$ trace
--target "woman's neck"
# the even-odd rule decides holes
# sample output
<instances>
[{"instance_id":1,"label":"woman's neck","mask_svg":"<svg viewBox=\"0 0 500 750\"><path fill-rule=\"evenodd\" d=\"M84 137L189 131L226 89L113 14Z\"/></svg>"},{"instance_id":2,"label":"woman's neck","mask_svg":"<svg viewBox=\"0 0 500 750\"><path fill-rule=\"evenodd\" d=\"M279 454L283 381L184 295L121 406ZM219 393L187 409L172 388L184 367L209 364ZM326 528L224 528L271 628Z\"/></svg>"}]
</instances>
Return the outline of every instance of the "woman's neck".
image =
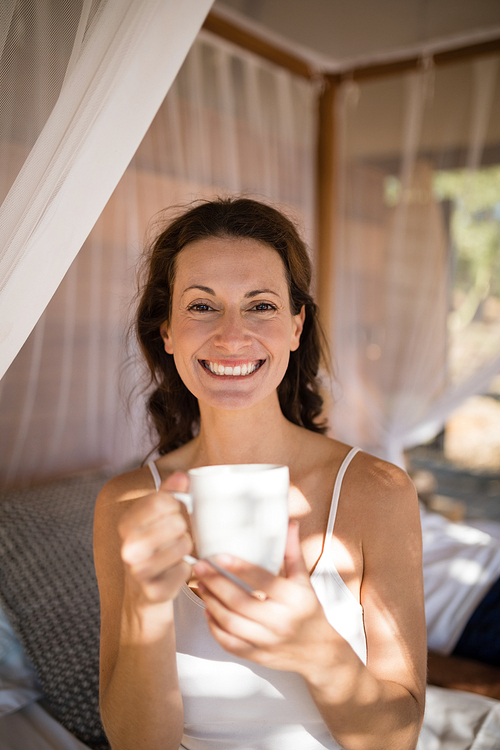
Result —
<instances>
[{"instance_id":1,"label":"woman's neck","mask_svg":"<svg viewBox=\"0 0 500 750\"><path fill-rule=\"evenodd\" d=\"M200 405L201 419L200 432L193 442L193 462L198 465L248 463L289 463L297 444L296 433L299 428L288 421L283 415L277 397L272 402L268 401L248 409L240 411L207 409Z\"/></svg>"}]
</instances>

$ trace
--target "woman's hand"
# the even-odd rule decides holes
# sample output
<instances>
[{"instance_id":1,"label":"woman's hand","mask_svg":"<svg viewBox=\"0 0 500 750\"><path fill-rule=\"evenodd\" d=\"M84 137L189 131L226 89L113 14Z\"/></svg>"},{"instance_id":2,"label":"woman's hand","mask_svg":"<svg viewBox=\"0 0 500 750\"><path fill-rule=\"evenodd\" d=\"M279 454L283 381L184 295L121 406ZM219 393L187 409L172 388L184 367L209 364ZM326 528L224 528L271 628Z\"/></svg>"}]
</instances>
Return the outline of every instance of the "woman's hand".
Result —
<instances>
[{"instance_id":1,"label":"woman's hand","mask_svg":"<svg viewBox=\"0 0 500 750\"><path fill-rule=\"evenodd\" d=\"M145 603L155 604L172 600L177 594L180 588L190 575L190 566L183 560L183 556L191 552L193 546L179 502L171 495L170 491L186 491L188 483L186 475L180 472L174 472L161 486L159 491L137 499L121 519L118 528L122 542L121 557L138 593Z\"/></svg>"},{"instance_id":2,"label":"woman's hand","mask_svg":"<svg viewBox=\"0 0 500 750\"><path fill-rule=\"evenodd\" d=\"M315 665L321 665L325 649L331 649L332 642L345 643L326 620L323 610L311 585L301 550L297 523L290 523L285 558L285 577L278 577L259 567L250 564L240 559L222 555L217 558L217 562L246 581L255 589L265 593L267 599L259 601L214 571L209 564L202 562L195 564L194 571L200 580L199 589L206 606L206 616L211 633L224 649L237 656L274 669L299 672L306 678Z\"/></svg>"}]
</instances>

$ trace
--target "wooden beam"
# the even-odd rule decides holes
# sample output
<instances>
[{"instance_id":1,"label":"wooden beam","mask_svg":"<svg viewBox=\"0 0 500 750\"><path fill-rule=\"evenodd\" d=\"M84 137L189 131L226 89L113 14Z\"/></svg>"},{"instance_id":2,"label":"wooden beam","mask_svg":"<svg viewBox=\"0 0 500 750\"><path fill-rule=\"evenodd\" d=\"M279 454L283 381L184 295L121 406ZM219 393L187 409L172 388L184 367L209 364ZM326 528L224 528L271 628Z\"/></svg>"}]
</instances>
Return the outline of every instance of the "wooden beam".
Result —
<instances>
[{"instance_id":1,"label":"wooden beam","mask_svg":"<svg viewBox=\"0 0 500 750\"><path fill-rule=\"evenodd\" d=\"M386 63L368 65L343 71L339 74L328 74L328 78L359 81L394 75L421 68L423 63L423 56L412 56L404 59ZM430 56L434 65L441 66L460 62L471 58L500 53L500 38L491 40L431 54Z\"/></svg>"},{"instance_id":2,"label":"wooden beam","mask_svg":"<svg viewBox=\"0 0 500 750\"><path fill-rule=\"evenodd\" d=\"M275 64L285 68L297 75L309 79L317 78L317 72L304 60L260 38L210 11L202 27L203 28Z\"/></svg>"},{"instance_id":3,"label":"wooden beam","mask_svg":"<svg viewBox=\"0 0 500 750\"><path fill-rule=\"evenodd\" d=\"M419 68L422 64L422 57L411 57L406 59L380 64L374 64L342 72L342 80L348 79L356 81L361 81L405 73Z\"/></svg>"},{"instance_id":4,"label":"wooden beam","mask_svg":"<svg viewBox=\"0 0 500 750\"><path fill-rule=\"evenodd\" d=\"M457 62L475 57L483 56L500 52L500 38L469 45L437 53L433 55L435 65L443 65Z\"/></svg>"},{"instance_id":5,"label":"wooden beam","mask_svg":"<svg viewBox=\"0 0 500 750\"><path fill-rule=\"evenodd\" d=\"M334 109L337 86L335 80L327 80L319 99L318 126L316 196L317 216L317 291L316 296L320 311L320 319L328 340L331 340L332 330L331 287L334 270L334 258L335 254L334 239L336 216L337 193L336 180L335 145L336 138Z\"/></svg>"},{"instance_id":6,"label":"wooden beam","mask_svg":"<svg viewBox=\"0 0 500 750\"><path fill-rule=\"evenodd\" d=\"M284 50L219 16L211 11L204 22L203 28L257 55L289 70L295 74L308 79L320 79L324 76L331 83L335 84L347 78L358 81L398 74L417 69L422 66L422 55L412 55L407 58L386 63L378 63L346 69L339 73L330 73L316 70L302 58ZM458 62L468 59L500 52L500 38L489 40L431 54L434 65L439 66Z\"/></svg>"}]
</instances>

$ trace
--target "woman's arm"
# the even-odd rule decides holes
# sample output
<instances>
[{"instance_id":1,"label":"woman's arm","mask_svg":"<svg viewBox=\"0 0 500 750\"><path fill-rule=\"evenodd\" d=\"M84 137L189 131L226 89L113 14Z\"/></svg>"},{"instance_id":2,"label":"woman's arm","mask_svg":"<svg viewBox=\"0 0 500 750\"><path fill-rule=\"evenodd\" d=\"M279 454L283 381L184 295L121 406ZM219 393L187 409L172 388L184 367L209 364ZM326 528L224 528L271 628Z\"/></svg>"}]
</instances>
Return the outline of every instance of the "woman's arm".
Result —
<instances>
[{"instance_id":1,"label":"woman's arm","mask_svg":"<svg viewBox=\"0 0 500 750\"><path fill-rule=\"evenodd\" d=\"M267 601L257 602L215 574L202 563L194 567L202 582L202 594L207 606L207 617L211 631L222 646L236 655L276 669L295 671L302 675L331 734L345 750L412 750L416 745L423 715L425 688L426 646L421 565L421 539L418 506L413 486L404 472L383 463L377 470L369 456L362 456L370 471L361 469L365 478L349 495L363 494L357 501L356 513L361 515L364 567L361 594L367 640L367 666L363 664L351 647L329 624L311 586L301 553L297 529L291 528L286 556L286 579L273 577L265 571L234 559L230 565L232 570L268 595Z\"/></svg>"},{"instance_id":2,"label":"woman's arm","mask_svg":"<svg viewBox=\"0 0 500 750\"><path fill-rule=\"evenodd\" d=\"M358 477L367 477L357 487L358 496L365 494L357 508L361 521L364 567L360 598L363 609L367 646L367 667L358 667L358 679L347 678L344 682L347 698L343 715L345 722L341 728L335 713L336 691L323 670L310 688L324 717L330 715L340 731L335 735L342 746L354 750L382 748L410 749L416 747L424 710L426 671L426 640L421 555L421 533L417 499L413 485L405 473L394 467L361 454L358 464ZM346 654L346 663L353 664ZM352 723L349 729L349 715Z\"/></svg>"},{"instance_id":3,"label":"woman's arm","mask_svg":"<svg viewBox=\"0 0 500 750\"><path fill-rule=\"evenodd\" d=\"M192 546L177 501L164 491L139 497L124 477L112 481L102 490L97 501L94 526L94 552L101 602L100 699L103 724L113 750L178 750L183 730L183 710L177 677L173 612L173 599L190 572L182 556L190 552ZM167 489L186 490L185 476L174 475L164 484Z\"/></svg>"}]
</instances>

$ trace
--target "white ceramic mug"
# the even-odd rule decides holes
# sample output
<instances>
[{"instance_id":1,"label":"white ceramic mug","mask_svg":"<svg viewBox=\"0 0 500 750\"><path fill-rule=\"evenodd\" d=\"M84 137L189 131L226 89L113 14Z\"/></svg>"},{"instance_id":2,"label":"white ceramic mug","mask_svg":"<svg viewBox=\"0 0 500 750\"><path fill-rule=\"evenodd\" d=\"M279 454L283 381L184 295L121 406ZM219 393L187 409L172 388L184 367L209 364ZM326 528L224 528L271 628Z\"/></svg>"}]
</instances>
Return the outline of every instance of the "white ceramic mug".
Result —
<instances>
[{"instance_id":1,"label":"white ceramic mug","mask_svg":"<svg viewBox=\"0 0 500 750\"><path fill-rule=\"evenodd\" d=\"M174 497L184 503L191 516L193 534L199 558L209 558L220 553L228 553L264 568L277 575L283 562L288 526L289 467L269 464L242 464L198 467L188 471L190 484L189 493L173 492Z\"/></svg>"}]
</instances>

